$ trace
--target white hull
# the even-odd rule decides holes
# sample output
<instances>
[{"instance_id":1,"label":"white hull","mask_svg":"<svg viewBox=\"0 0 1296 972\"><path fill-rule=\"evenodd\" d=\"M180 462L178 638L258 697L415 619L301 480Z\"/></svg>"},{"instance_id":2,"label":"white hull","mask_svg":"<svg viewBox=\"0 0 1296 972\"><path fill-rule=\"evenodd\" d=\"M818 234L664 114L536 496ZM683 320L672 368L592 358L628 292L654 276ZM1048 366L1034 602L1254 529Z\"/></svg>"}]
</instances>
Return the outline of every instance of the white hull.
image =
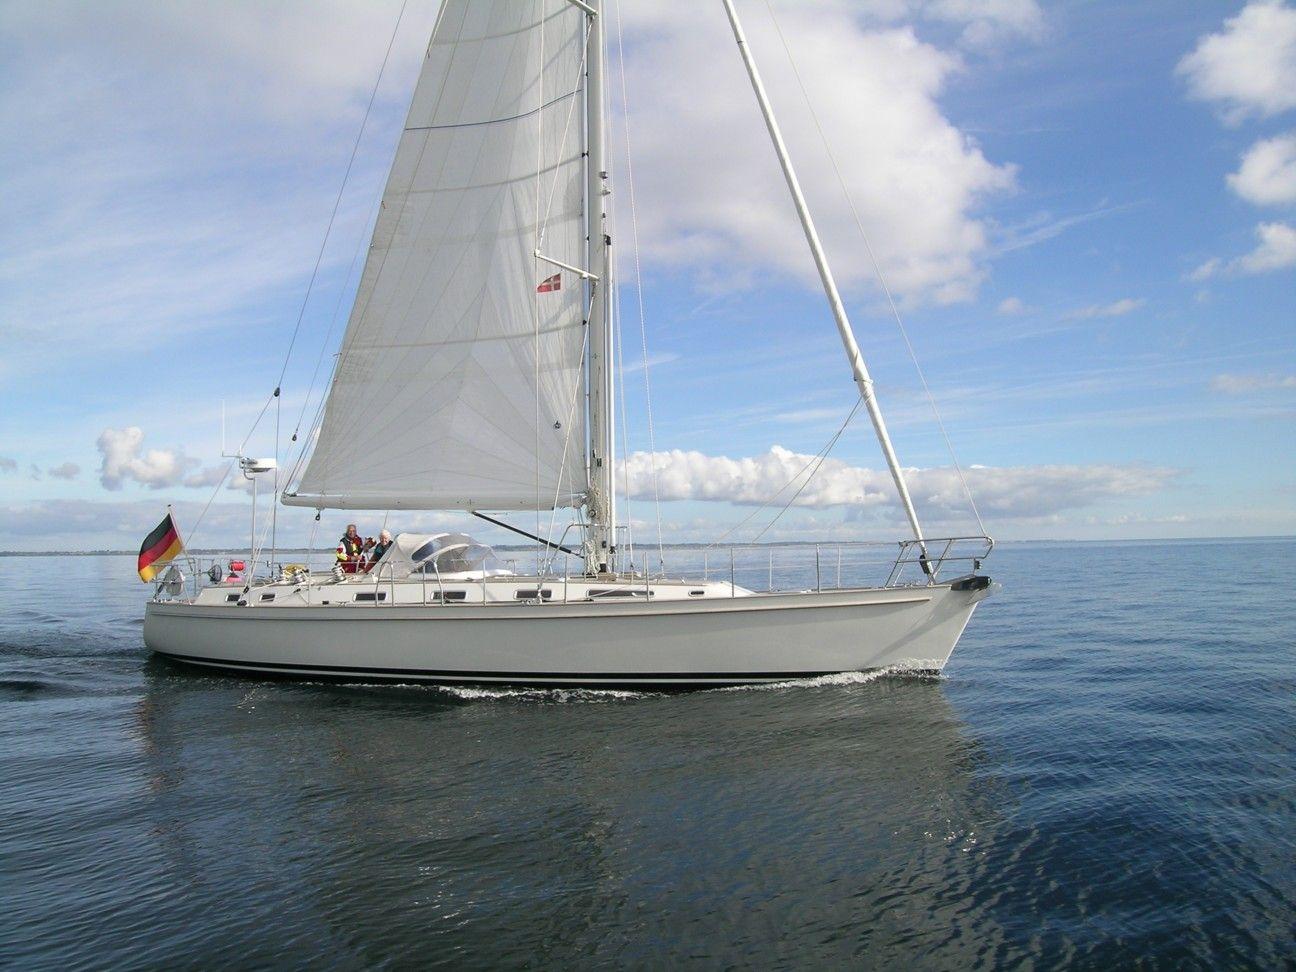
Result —
<instances>
[{"instance_id":1,"label":"white hull","mask_svg":"<svg viewBox=\"0 0 1296 972\"><path fill-rule=\"evenodd\" d=\"M257 674L372 681L611 686L707 686L776 681L840 672L893 668L935 672L943 669L976 605L989 590L952 589L949 583L934 586L748 595L744 597L633 603L548 603L429 605L245 607L157 601L147 604L143 637L150 650L181 662Z\"/></svg>"}]
</instances>

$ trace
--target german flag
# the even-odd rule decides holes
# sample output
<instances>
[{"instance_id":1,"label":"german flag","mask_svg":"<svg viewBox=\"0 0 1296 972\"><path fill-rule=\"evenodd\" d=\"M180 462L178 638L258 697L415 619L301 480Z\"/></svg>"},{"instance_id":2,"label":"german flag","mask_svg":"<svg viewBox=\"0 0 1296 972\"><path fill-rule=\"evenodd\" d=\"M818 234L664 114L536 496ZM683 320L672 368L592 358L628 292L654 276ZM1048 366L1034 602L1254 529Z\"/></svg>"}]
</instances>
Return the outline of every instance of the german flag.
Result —
<instances>
[{"instance_id":1,"label":"german flag","mask_svg":"<svg viewBox=\"0 0 1296 972\"><path fill-rule=\"evenodd\" d=\"M140 549L138 561L138 572L142 581L149 582L157 575L158 569L176 557L184 548L170 512L169 511L160 524L145 538Z\"/></svg>"}]
</instances>

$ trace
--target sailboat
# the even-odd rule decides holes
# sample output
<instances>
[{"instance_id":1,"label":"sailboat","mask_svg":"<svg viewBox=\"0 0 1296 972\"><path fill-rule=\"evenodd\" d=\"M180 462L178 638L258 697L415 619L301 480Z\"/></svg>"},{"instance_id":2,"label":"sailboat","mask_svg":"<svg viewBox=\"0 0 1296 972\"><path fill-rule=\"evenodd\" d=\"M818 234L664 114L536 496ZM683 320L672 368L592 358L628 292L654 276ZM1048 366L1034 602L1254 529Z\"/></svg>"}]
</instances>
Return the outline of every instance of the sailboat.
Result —
<instances>
[{"instance_id":1,"label":"sailboat","mask_svg":"<svg viewBox=\"0 0 1296 972\"><path fill-rule=\"evenodd\" d=\"M615 476L612 240L608 228L604 16L602 0L445 0L437 18L394 158L333 376L310 446L279 497L284 505L319 510L450 510L488 512L574 510L576 536L536 537L546 551L572 553L580 568L556 571L552 557L519 574L466 535L401 535L367 572L315 574L286 567L273 576L218 582L186 594L173 576L147 605L143 638L152 652L185 663L236 672L350 680L606 687L693 687L771 682L880 668L940 672L991 582L979 569L990 539L925 537L859 348L734 5L722 0L857 384L912 531L883 586L758 592L728 580L673 578L626 569L618 542ZM955 555L967 540L979 546L972 556Z\"/></svg>"}]
</instances>

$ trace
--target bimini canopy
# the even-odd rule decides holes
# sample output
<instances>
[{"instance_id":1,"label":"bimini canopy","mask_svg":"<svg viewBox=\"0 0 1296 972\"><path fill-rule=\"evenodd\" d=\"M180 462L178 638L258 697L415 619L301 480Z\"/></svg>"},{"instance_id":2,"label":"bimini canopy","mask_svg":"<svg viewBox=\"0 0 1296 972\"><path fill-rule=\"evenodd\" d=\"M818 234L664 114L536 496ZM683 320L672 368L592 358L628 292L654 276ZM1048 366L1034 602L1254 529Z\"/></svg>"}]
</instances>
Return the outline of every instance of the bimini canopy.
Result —
<instances>
[{"instance_id":1,"label":"bimini canopy","mask_svg":"<svg viewBox=\"0 0 1296 972\"><path fill-rule=\"evenodd\" d=\"M502 566L490 547L477 542L467 534L445 533L431 535L402 533L396 536L391 546L370 571L371 576L386 578L400 578L421 573L431 576L483 577L507 575L513 572Z\"/></svg>"}]
</instances>

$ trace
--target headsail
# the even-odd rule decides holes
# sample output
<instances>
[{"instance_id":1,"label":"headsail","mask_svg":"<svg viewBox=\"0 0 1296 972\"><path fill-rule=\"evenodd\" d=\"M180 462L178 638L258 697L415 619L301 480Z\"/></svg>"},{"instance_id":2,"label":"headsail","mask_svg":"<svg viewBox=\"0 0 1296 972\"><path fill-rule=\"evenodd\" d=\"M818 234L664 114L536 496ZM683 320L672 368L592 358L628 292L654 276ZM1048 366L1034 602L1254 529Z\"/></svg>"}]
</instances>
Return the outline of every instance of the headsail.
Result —
<instances>
[{"instance_id":1,"label":"headsail","mask_svg":"<svg viewBox=\"0 0 1296 972\"><path fill-rule=\"evenodd\" d=\"M390 175L313 453L297 487L283 496L289 505L331 508L525 509L580 505L587 490L583 362L583 288L577 275L565 271L554 285L555 265L535 260L535 249L562 265L585 265L583 80L586 16L569 0L446 0L430 43Z\"/></svg>"}]
</instances>

